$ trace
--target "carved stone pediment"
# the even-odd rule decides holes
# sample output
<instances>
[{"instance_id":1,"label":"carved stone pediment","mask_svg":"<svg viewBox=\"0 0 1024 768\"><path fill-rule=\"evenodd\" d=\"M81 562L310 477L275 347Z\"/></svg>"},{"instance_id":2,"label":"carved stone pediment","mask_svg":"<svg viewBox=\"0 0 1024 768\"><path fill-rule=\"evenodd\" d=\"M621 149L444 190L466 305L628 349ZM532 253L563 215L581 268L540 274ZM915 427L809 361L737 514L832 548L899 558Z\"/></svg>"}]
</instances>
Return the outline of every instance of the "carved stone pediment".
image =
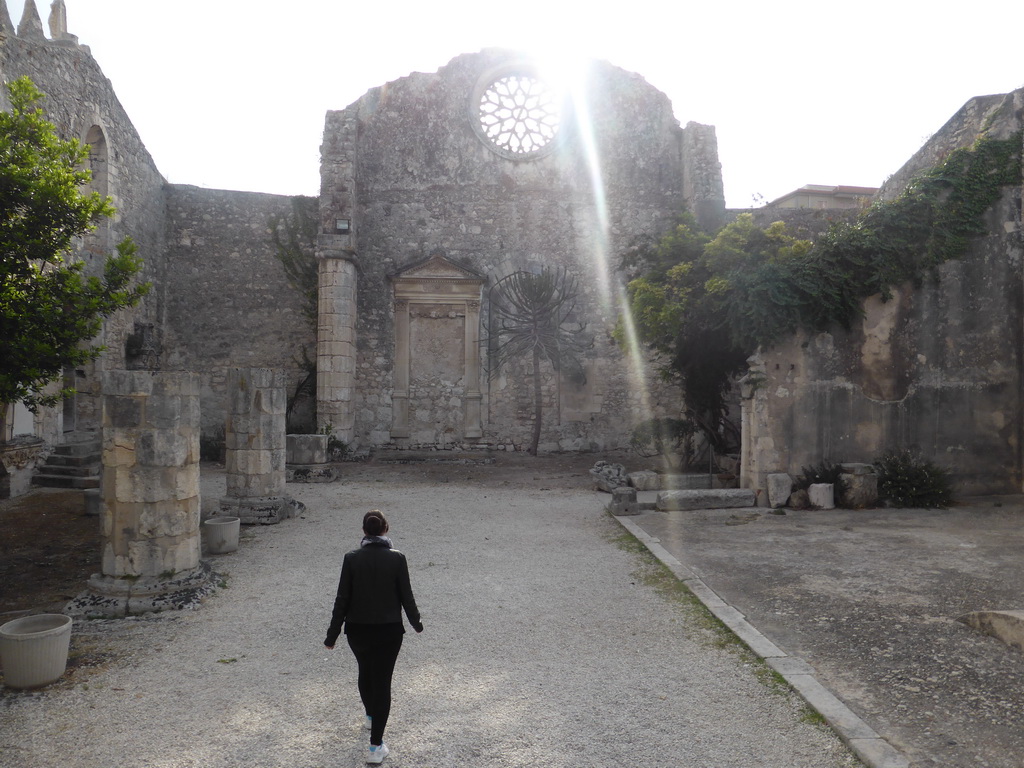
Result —
<instances>
[{"instance_id":1,"label":"carved stone pediment","mask_svg":"<svg viewBox=\"0 0 1024 768\"><path fill-rule=\"evenodd\" d=\"M418 262L400 270L391 277L394 282L416 280L469 281L478 284L486 282L485 277L465 267L458 265L439 255L434 255L423 261Z\"/></svg>"},{"instance_id":2,"label":"carved stone pediment","mask_svg":"<svg viewBox=\"0 0 1024 768\"><path fill-rule=\"evenodd\" d=\"M486 277L454 263L438 254L425 260L409 266L395 274L391 277L396 302L408 301L421 302L460 303L468 301L480 302L481 287L486 281Z\"/></svg>"}]
</instances>

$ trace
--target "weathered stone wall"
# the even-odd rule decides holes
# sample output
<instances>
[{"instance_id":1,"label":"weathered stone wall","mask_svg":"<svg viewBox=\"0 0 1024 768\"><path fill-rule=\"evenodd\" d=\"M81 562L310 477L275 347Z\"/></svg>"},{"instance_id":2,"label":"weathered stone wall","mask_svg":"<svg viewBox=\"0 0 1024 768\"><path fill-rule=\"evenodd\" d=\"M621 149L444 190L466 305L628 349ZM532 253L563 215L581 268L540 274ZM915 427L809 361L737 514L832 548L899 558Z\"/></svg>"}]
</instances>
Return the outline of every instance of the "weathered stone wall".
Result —
<instances>
[{"instance_id":1,"label":"weathered stone wall","mask_svg":"<svg viewBox=\"0 0 1024 768\"><path fill-rule=\"evenodd\" d=\"M0 78L4 81L27 75L46 96L42 104L47 119L55 124L60 135L89 143L97 150L90 164L94 172L93 188L112 197L117 215L84 239L79 255L86 261L88 274L101 274L104 256L124 237L131 237L138 246L138 253L145 262L142 279L154 282L154 288L136 309L119 312L105 322L97 342L107 346L104 356L94 364L81 367L76 376L76 425L79 430L98 430L100 413L100 378L103 370L124 368L124 344L136 321L161 324L162 306L164 230L163 181L152 159L88 48L69 36L48 40L34 6L26 6L26 15L15 34L5 3L0 9ZM42 437L50 443L61 441L63 432L73 426L62 421L59 408L51 412L54 417L37 420ZM0 106L7 105L5 91Z\"/></svg>"},{"instance_id":2,"label":"weathered stone wall","mask_svg":"<svg viewBox=\"0 0 1024 768\"><path fill-rule=\"evenodd\" d=\"M488 339L489 287L513 271L563 266L581 280L578 314L595 343L588 355L588 384L567 394L567 385L547 377L544 444L551 448L610 447L625 444L633 425L647 416L641 407L643 385L609 335L619 313L615 267L618 257L638 234L659 234L686 202L709 221L722 218L721 176L712 127L693 125L680 129L667 98L637 76L606 64L595 64L585 99L588 109L562 125L561 143L548 155L530 160L507 159L492 151L475 133L470 98L484 74L510 61L509 51L490 51L458 57L437 73L412 75L371 91L345 111L328 113L323 147L321 225L330 233L339 217L352 221L351 241L359 269L357 339L356 440L388 444L395 330L389 277L408 265L439 254L488 278L482 296L480 338ZM484 441L493 444L524 444L532 428L524 401L532 399L525 363L488 380L485 354L479 387L484 394ZM444 409L457 397L458 379L439 377L440 384L417 391L435 420L456 418ZM668 395L670 411L678 406L678 392ZM592 166L589 151L601 161Z\"/></svg>"},{"instance_id":3,"label":"weathered stone wall","mask_svg":"<svg viewBox=\"0 0 1024 768\"><path fill-rule=\"evenodd\" d=\"M272 368L286 371L289 396L305 374L300 365L302 349L313 359L316 333L311 321L302 314L302 297L289 283L271 237L272 223L293 214L293 203L310 205L311 199L168 185L166 192L168 214L167 265L164 289L166 294L165 367L199 372L202 388L202 426L204 442L223 438L224 417L227 412L227 372L229 368ZM305 244L311 256L313 243Z\"/></svg>"},{"instance_id":4,"label":"weathered stone wall","mask_svg":"<svg viewBox=\"0 0 1024 768\"><path fill-rule=\"evenodd\" d=\"M765 475L777 471L799 473L801 467L822 461L870 461L889 449L911 449L953 472L960 494L1021 492L1022 307L1024 303L1022 279L1021 186L1008 188L986 216L986 234L974 240L965 258L941 265L936 280L926 280L920 287L902 286L887 303L875 296L865 303L863 321L850 331L796 338L765 352L757 363L747 393L744 481L747 487L765 488ZM897 195L918 171L933 166L955 148L971 144L987 127L993 137L1007 137L1024 125L1024 89L1008 95L975 99L962 108L880 192L888 198Z\"/></svg>"}]
</instances>

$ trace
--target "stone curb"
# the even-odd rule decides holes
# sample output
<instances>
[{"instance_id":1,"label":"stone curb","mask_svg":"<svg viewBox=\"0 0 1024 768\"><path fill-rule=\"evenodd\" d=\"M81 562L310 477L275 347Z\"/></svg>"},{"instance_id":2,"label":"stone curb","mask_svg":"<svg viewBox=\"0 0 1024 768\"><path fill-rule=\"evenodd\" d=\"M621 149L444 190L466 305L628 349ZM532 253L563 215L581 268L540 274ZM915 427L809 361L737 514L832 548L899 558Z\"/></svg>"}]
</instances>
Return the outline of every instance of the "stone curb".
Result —
<instances>
[{"instance_id":1,"label":"stone curb","mask_svg":"<svg viewBox=\"0 0 1024 768\"><path fill-rule=\"evenodd\" d=\"M803 660L786 654L748 622L742 614L723 600L687 567L660 544L660 540L644 531L633 518L613 516L626 530L634 536L681 581L687 586L706 608L727 626L746 645L778 673L806 701L809 706L821 715L840 738L868 768L910 768L909 761L815 678L813 668Z\"/></svg>"}]
</instances>

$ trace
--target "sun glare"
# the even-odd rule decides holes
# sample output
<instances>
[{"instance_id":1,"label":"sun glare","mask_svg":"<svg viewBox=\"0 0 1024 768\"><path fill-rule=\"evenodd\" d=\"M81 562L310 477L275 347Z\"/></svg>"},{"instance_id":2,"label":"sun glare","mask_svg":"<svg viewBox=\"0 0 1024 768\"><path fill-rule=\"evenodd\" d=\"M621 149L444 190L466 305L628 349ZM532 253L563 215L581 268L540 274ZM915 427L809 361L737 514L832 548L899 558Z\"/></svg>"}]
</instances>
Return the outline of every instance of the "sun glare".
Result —
<instances>
[{"instance_id":1,"label":"sun glare","mask_svg":"<svg viewBox=\"0 0 1024 768\"><path fill-rule=\"evenodd\" d=\"M606 193L601 159L594 133L594 126L587 97L588 79L591 75L591 59L578 49L560 47L533 52L541 75L552 90L555 101L566 105L571 111L587 165L596 220L588 247L591 265L597 279L601 305L606 317L620 317L630 370L642 411L649 419L652 415L651 401L646 373L647 365L643 347L638 337L629 309L628 297L624 288L614 276L610 261L610 227Z\"/></svg>"}]
</instances>

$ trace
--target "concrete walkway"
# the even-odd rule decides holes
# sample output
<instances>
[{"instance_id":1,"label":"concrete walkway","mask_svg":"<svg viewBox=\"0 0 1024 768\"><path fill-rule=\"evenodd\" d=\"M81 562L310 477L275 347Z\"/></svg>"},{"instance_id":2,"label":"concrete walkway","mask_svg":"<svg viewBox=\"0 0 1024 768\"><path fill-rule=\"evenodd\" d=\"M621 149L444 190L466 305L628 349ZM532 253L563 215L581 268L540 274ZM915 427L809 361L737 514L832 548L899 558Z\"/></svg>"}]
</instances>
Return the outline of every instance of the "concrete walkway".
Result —
<instances>
[{"instance_id":1,"label":"concrete walkway","mask_svg":"<svg viewBox=\"0 0 1024 768\"><path fill-rule=\"evenodd\" d=\"M288 486L309 509L303 518L244 531L240 551L213 559L227 583L197 611L76 625L77 649L109 661L90 672L82 670L40 693L4 691L0 699L0 764L8 768L310 768L361 765L366 742L351 655L342 644L332 653L322 647L342 554L358 543L361 515L376 506L391 517L393 539L409 558L426 632L407 635L396 673L395 702L386 739L393 752L384 765L424 768L458 765L531 768L550 763L601 768L636 764L692 768L853 768L857 762L830 729L807 722L802 702L760 682L748 657L719 643L717 634L698 625L688 611L645 584L638 554L621 544L621 527L601 509L607 497L591 492L585 470L532 460L493 467L353 466L340 484ZM223 475L204 470L204 507L223 495Z\"/></svg>"},{"instance_id":2,"label":"concrete walkway","mask_svg":"<svg viewBox=\"0 0 1024 768\"><path fill-rule=\"evenodd\" d=\"M840 706L831 715L855 734L867 730L885 740L856 744L873 765L899 764L900 754L914 766L941 768L1018 768L1024 765L1024 654L955 620L969 611L1020 609L1024 603L1024 506L1020 497L975 499L952 510L789 511L778 515L765 510L718 510L694 512L650 512L621 520L697 590L726 620L752 629L752 645L762 640L794 674L794 684L806 683L811 694L822 694L825 706ZM885 751L886 742L899 754Z\"/></svg>"}]
</instances>

